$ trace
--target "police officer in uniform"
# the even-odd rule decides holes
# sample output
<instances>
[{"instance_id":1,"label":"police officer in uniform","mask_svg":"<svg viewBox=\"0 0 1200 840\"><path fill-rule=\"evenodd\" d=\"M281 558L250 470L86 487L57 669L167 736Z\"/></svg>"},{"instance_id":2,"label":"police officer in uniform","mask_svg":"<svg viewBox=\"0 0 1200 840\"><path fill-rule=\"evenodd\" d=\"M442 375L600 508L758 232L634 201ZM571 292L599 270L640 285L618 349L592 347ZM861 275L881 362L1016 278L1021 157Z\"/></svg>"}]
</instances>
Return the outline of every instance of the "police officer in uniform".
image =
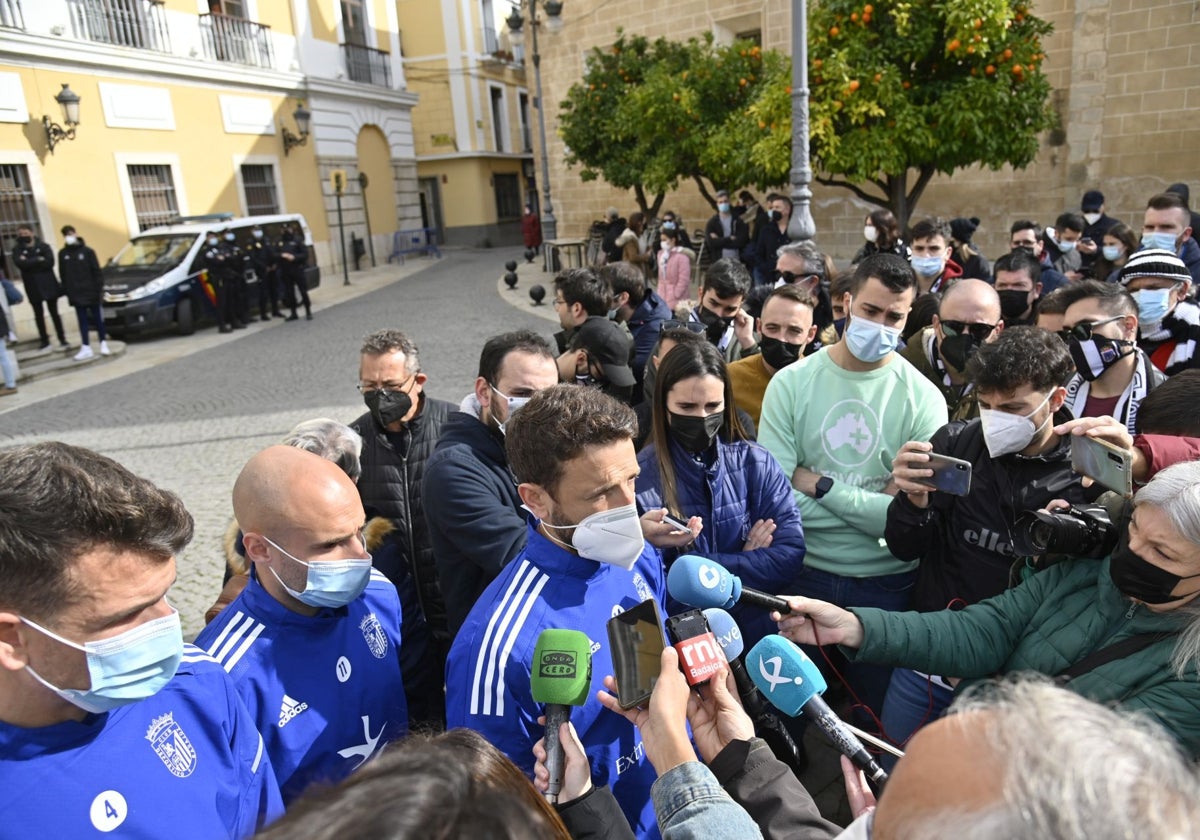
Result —
<instances>
[{"instance_id":1,"label":"police officer in uniform","mask_svg":"<svg viewBox=\"0 0 1200 840\"><path fill-rule=\"evenodd\" d=\"M223 245L227 250L226 268L230 293L231 318L233 329L244 329L250 320L248 309L248 292L246 278L246 273L249 268L249 260L245 251L237 245L235 230L227 228L223 233Z\"/></svg>"},{"instance_id":2,"label":"police officer in uniform","mask_svg":"<svg viewBox=\"0 0 1200 840\"><path fill-rule=\"evenodd\" d=\"M284 228L278 253L280 269L285 289L286 303L291 308L291 315L285 319L291 322L298 319L297 308L298 304L297 297L304 307L307 320L312 320L311 306L304 274L308 257L306 244L291 225Z\"/></svg>"},{"instance_id":3,"label":"police officer in uniform","mask_svg":"<svg viewBox=\"0 0 1200 840\"><path fill-rule=\"evenodd\" d=\"M206 234L206 243L202 255L209 279L215 292L216 299L215 303L220 333L229 333L234 329L233 322L231 268L236 272L238 267L232 266L232 252L214 230Z\"/></svg>"},{"instance_id":4,"label":"police officer in uniform","mask_svg":"<svg viewBox=\"0 0 1200 840\"><path fill-rule=\"evenodd\" d=\"M245 247L246 257L258 280L258 305L260 321L268 321L272 314L277 317L282 317L279 307L279 291L276 250L265 238L261 226L255 226L252 230L252 238ZM271 309L268 313L268 303Z\"/></svg>"}]
</instances>

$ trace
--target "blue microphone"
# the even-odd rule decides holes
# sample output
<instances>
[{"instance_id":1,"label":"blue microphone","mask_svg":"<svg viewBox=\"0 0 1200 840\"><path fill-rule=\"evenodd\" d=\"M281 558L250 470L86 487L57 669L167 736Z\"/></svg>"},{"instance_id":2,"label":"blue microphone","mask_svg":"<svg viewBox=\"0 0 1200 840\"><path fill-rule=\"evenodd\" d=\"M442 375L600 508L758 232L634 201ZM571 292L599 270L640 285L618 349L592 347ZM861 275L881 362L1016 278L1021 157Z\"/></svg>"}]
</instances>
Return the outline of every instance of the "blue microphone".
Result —
<instances>
[{"instance_id":1,"label":"blue microphone","mask_svg":"<svg viewBox=\"0 0 1200 840\"><path fill-rule=\"evenodd\" d=\"M732 617L724 609L710 608L703 611L712 633L723 650L735 682L743 706L755 725L758 734L769 746L776 758L788 765L798 778L807 767L807 758L780 719L768 705L750 677L741 658L745 648L740 629Z\"/></svg>"},{"instance_id":2,"label":"blue microphone","mask_svg":"<svg viewBox=\"0 0 1200 840\"><path fill-rule=\"evenodd\" d=\"M782 598L744 587L739 579L717 562L694 555L682 555L674 561L668 573L668 592L675 599L691 607L728 609L736 604L748 605L788 614L791 610L787 601Z\"/></svg>"},{"instance_id":3,"label":"blue microphone","mask_svg":"<svg viewBox=\"0 0 1200 840\"><path fill-rule=\"evenodd\" d=\"M789 640L779 635L766 636L746 654L746 663L752 680L769 702L785 714L793 718L802 714L820 727L838 749L845 755L874 782L881 783L887 780L887 774L867 751L862 743L835 714L821 696L828 685L816 666L804 652Z\"/></svg>"}]
</instances>

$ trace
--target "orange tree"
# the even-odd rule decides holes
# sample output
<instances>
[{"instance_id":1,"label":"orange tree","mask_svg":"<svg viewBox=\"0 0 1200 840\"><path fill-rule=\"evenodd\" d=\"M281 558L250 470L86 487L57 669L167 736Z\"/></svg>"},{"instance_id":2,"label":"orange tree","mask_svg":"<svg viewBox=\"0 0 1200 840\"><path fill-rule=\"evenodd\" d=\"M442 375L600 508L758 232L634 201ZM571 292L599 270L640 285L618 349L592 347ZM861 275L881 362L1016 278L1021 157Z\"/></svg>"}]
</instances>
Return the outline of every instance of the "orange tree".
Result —
<instances>
[{"instance_id":1,"label":"orange tree","mask_svg":"<svg viewBox=\"0 0 1200 840\"><path fill-rule=\"evenodd\" d=\"M603 179L617 188L633 189L641 211L656 215L667 191L676 188L681 180L693 180L709 203L715 205L713 185L729 187L778 183L774 170L756 165L748 148L725 149L720 141L731 121L739 121L745 108L759 98L763 84L787 66L787 60L745 41L715 46L711 35L681 43L660 38L652 42L641 36L629 36L618 30L618 39L609 49L594 48L587 58L583 79L571 87L560 107L559 132L567 148L567 164L579 167L582 180Z\"/></svg>"},{"instance_id":2,"label":"orange tree","mask_svg":"<svg viewBox=\"0 0 1200 840\"><path fill-rule=\"evenodd\" d=\"M911 0L904 2L849 0L817 0L809 6L810 137L817 182L845 188L868 202L891 209L904 227L932 176L975 165L1022 168L1035 160L1040 134L1057 123L1049 102L1050 86L1041 69L1045 56L1041 42L1052 26L1032 14L1024 0ZM773 72L722 137L718 155L736 148L749 149L749 157L784 183L790 166L790 72Z\"/></svg>"}]
</instances>

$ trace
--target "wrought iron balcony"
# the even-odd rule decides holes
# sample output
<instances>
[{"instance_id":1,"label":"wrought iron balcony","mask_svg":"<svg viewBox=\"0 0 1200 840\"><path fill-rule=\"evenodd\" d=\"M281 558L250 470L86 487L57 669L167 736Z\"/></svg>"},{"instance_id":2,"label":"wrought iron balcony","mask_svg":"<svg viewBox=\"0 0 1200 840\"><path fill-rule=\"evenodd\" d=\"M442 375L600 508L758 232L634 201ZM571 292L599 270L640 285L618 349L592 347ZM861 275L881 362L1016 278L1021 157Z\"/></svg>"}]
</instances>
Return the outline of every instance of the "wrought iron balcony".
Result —
<instances>
[{"instance_id":1,"label":"wrought iron balcony","mask_svg":"<svg viewBox=\"0 0 1200 840\"><path fill-rule=\"evenodd\" d=\"M344 43L343 47L348 78L356 82L391 88L390 53L357 44Z\"/></svg>"},{"instance_id":2,"label":"wrought iron balcony","mask_svg":"<svg viewBox=\"0 0 1200 840\"><path fill-rule=\"evenodd\" d=\"M216 13L199 15L199 23L206 59L234 63L270 69L274 67L273 51L269 26L237 17Z\"/></svg>"},{"instance_id":3,"label":"wrought iron balcony","mask_svg":"<svg viewBox=\"0 0 1200 840\"><path fill-rule=\"evenodd\" d=\"M171 51L163 0L68 0L73 33L76 38L102 43L166 53ZM12 5L15 0L3 0L3 5Z\"/></svg>"},{"instance_id":4,"label":"wrought iron balcony","mask_svg":"<svg viewBox=\"0 0 1200 840\"><path fill-rule=\"evenodd\" d=\"M0 27L24 30L25 26L21 6L21 0L0 0Z\"/></svg>"}]
</instances>

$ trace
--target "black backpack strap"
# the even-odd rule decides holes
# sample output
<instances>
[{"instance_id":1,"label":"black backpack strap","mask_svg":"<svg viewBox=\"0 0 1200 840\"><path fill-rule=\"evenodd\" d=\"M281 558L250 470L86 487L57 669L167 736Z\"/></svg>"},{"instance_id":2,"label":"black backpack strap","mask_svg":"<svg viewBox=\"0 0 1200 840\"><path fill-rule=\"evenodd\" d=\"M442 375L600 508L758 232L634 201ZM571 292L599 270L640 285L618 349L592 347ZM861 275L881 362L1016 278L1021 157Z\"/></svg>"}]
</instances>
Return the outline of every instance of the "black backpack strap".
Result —
<instances>
[{"instance_id":1,"label":"black backpack strap","mask_svg":"<svg viewBox=\"0 0 1200 840\"><path fill-rule=\"evenodd\" d=\"M1073 679L1110 662L1126 658L1158 642L1176 634L1157 632L1155 633L1142 633L1131 636L1093 652L1080 661L1061 672L1054 678L1059 685L1064 685Z\"/></svg>"}]
</instances>

